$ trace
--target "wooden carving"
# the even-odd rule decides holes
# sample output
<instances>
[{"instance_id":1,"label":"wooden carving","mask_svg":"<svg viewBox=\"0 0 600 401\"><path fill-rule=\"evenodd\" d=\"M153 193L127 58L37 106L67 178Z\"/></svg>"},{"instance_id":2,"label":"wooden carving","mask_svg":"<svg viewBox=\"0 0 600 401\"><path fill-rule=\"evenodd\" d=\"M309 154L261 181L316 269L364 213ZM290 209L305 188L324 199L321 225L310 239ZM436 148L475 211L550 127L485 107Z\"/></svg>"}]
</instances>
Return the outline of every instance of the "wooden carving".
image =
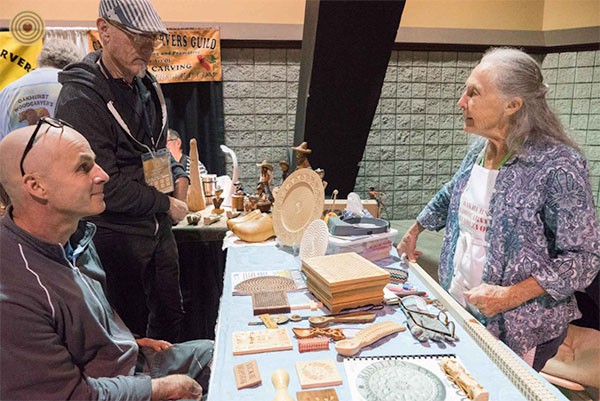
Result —
<instances>
[{"instance_id":1,"label":"wooden carving","mask_svg":"<svg viewBox=\"0 0 600 401\"><path fill-rule=\"evenodd\" d=\"M193 137L190 141L190 184L187 201L189 210L192 212L200 211L205 209L205 203L202 191L202 187L199 174L198 165L199 158L196 139Z\"/></svg>"},{"instance_id":2,"label":"wooden carving","mask_svg":"<svg viewBox=\"0 0 600 401\"><path fill-rule=\"evenodd\" d=\"M465 369L457 360L448 358L443 358L440 363L442 369L450 379L460 387L463 392L467 395L469 399L476 401L489 401L489 394Z\"/></svg>"}]
</instances>

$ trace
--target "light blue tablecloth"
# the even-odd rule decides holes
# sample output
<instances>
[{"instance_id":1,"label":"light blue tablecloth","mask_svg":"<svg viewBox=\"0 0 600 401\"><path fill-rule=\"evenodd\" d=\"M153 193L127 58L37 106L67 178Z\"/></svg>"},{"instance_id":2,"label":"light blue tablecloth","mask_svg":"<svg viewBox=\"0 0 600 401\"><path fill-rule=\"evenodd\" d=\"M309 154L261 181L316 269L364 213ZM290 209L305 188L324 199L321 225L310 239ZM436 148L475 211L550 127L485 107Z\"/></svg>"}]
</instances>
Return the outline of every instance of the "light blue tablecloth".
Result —
<instances>
[{"instance_id":1,"label":"light blue tablecloth","mask_svg":"<svg viewBox=\"0 0 600 401\"><path fill-rule=\"evenodd\" d=\"M337 354L332 342L329 351L299 353L297 342L290 327L308 327L308 322L295 323L291 322L281 326L287 328L294 344L294 350L237 356L233 356L232 347L232 333L237 331L258 330L265 326L248 326L248 322L258 320L252 313L251 297L247 296L232 296L231 279L231 272L291 269L300 267L299 259L291 254L272 246L254 246L250 247L229 248L227 257L224 288L216 331L216 345L208 401L227 401L240 400L271 401L275 391L271 381L271 375L278 368L286 369L290 377L289 393L296 399L296 392L301 390L294 362L327 359L335 359L343 381L342 386L335 386L340 401L350 401L351 397L343 364L343 357ZM490 394L490 401L515 401L526 399L462 328L457 325L456 332L460 340L454 344L429 342L421 343L415 340L408 330L386 338L363 350L356 356L449 354L457 354L465 367ZM262 385L255 388L237 390L232 366L257 359L260 374L262 378ZM407 318L399 308L387 307L378 312L378 321L391 320L404 324ZM308 292L293 292L288 294L290 304L302 304L313 298ZM302 315L330 313L326 309L314 313L308 310L298 311ZM420 288L427 290L418 280L411 276L410 282ZM548 384L555 395L561 400L567 400L554 388Z\"/></svg>"}]
</instances>

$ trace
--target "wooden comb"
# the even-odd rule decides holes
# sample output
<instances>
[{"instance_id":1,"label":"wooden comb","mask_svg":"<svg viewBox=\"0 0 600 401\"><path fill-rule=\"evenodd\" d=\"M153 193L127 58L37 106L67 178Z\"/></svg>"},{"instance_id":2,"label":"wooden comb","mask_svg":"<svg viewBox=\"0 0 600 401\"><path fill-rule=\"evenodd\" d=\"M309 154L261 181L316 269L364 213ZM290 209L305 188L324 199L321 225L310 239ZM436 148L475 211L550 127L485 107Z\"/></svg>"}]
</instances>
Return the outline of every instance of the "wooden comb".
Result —
<instances>
[{"instance_id":1,"label":"wooden comb","mask_svg":"<svg viewBox=\"0 0 600 401\"><path fill-rule=\"evenodd\" d=\"M260 292L251 294L252 298L253 313L255 316L265 314L290 313L290 307L286 293L282 291L270 291L268 292Z\"/></svg>"}]
</instances>

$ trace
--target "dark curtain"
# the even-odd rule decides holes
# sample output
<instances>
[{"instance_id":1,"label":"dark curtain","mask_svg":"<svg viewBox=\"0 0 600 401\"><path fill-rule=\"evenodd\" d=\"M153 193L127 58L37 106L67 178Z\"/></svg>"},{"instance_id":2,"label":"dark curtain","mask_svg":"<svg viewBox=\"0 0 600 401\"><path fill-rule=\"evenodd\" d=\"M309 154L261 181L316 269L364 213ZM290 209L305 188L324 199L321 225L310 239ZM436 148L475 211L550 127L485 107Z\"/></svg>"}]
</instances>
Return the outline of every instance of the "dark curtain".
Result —
<instances>
[{"instance_id":1,"label":"dark curtain","mask_svg":"<svg viewBox=\"0 0 600 401\"><path fill-rule=\"evenodd\" d=\"M224 143L223 89L222 82L187 82L185 83L174 83L161 85L165 97L169 119L169 127L178 131L182 138L182 149L185 154L189 154L189 140L196 137L200 159L210 174L225 175L225 155L220 149L220 145Z\"/></svg>"},{"instance_id":2,"label":"dark curtain","mask_svg":"<svg viewBox=\"0 0 600 401\"><path fill-rule=\"evenodd\" d=\"M305 25L314 26L316 17L316 31L309 37L305 34L303 38L302 58L312 53L312 64L300 73L301 87L310 87L307 93L305 116L301 116L303 99L298 100L297 118L305 118L303 137L312 151L308 158L313 168L325 169L325 178L328 182L327 193L337 188L342 199L354 189L356 178L380 96L383 83L404 6L406 0L346 0L340 1L308 0Z\"/></svg>"}]
</instances>

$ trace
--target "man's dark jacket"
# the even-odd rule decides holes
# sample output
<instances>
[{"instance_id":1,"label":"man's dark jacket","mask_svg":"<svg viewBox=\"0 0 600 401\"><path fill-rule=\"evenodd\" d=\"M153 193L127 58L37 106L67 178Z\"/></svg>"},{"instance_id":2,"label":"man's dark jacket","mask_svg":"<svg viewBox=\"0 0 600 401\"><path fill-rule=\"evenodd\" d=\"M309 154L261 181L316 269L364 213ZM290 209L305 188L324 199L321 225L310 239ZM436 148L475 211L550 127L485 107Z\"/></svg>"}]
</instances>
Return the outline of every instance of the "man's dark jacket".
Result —
<instances>
[{"instance_id":1,"label":"man's dark jacket","mask_svg":"<svg viewBox=\"0 0 600 401\"><path fill-rule=\"evenodd\" d=\"M165 148L167 136L167 123L165 102L159 86L154 77L148 73L141 79L136 77L131 88L119 79L111 80L104 75L99 62L101 51L88 54L80 63L70 64L59 75L59 80L63 85L57 105L56 117L65 120L88 139L97 158L97 162L111 178L104 188L105 192L106 211L100 215L88 218L98 226L127 234L152 235L156 232L157 221L165 219L155 216L169 211L170 204L167 196L145 183L141 156L153 148L159 149ZM129 93L129 98L139 96L149 113L149 119L154 130L153 134L154 144L144 128L143 115L130 104L121 93ZM172 160L172 169L175 180L186 175L182 166Z\"/></svg>"}]
</instances>

